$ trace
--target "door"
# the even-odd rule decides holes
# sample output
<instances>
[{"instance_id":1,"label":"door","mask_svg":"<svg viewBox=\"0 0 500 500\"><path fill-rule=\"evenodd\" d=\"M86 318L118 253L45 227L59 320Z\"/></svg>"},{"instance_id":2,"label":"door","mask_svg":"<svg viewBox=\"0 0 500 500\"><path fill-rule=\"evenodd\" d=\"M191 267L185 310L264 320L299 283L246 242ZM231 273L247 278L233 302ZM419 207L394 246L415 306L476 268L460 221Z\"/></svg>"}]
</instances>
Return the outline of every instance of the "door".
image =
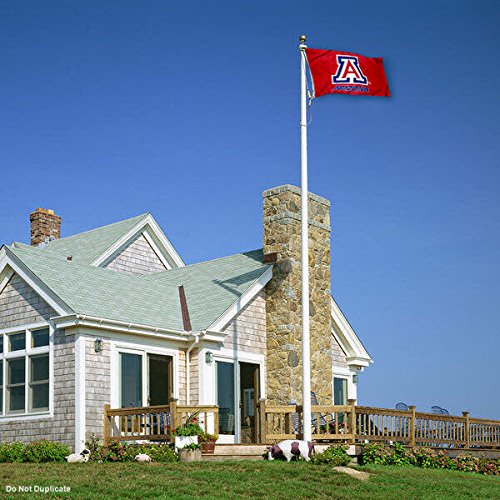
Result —
<instances>
[{"instance_id":1,"label":"door","mask_svg":"<svg viewBox=\"0 0 500 500\"><path fill-rule=\"evenodd\" d=\"M234 363L220 361L216 361L216 398L219 409L219 442L224 443L235 443L236 406L235 397L235 367Z\"/></svg>"},{"instance_id":2,"label":"door","mask_svg":"<svg viewBox=\"0 0 500 500\"><path fill-rule=\"evenodd\" d=\"M239 389L240 409L240 443L256 443L258 440L257 429L258 431L258 409L257 405L260 397L260 374L259 365L255 364L239 362L239 379L240 391Z\"/></svg>"},{"instance_id":3,"label":"door","mask_svg":"<svg viewBox=\"0 0 500 500\"><path fill-rule=\"evenodd\" d=\"M148 406L153 406L168 405L170 402L172 394L172 358L173 357L155 354L148 354L148 385L149 389L148 402Z\"/></svg>"}]
</instances>

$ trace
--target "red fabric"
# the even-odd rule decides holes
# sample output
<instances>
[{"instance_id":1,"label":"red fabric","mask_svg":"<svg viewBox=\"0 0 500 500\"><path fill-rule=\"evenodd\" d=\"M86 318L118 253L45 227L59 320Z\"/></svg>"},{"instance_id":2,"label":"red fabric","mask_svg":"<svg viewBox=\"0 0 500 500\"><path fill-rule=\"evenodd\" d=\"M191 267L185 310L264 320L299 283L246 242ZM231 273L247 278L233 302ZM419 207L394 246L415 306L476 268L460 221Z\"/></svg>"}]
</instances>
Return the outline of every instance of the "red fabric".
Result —
<instances>
[{"instance_id":1,"label":"red fabric","mask_svg":"<svg viewBox=\"0 0 500 500\"><path fill-rule=\"evenodd\" d=\"M384 69L382 58L369 58L354 53L307 48L306 53L314 84L315 96L317 97L327 94L347 94L381 96L390 96L389 88Z\"/></svg>"}]
</instances>

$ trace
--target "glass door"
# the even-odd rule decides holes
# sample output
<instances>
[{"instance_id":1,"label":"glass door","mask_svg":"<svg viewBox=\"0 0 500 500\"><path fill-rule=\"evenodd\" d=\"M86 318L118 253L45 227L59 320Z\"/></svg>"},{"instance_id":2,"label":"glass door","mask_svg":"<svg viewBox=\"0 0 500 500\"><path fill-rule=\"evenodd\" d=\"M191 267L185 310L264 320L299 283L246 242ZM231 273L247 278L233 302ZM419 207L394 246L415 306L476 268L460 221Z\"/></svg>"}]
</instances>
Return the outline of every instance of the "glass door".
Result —
<instances>
[{"instance_id":1,"label":"glass door","mask_svg":"<svg viewBox=\"0 0 500 500\"><path fill-rule=\"evenodd\" d=\"M122 408L137 407L143 406L143 392L142 387L143 383L142 370L142 355L123 352L120 352L120 361L119 365L120 373L120 404Z\"/></svg>"},{"instance_id":2,"label":"glass door","mask_svg":"<svg viewBox=\"0 0 500 500\"><path fill-rule=\"evenodd\" d=\"M220 442L231 443L235 441L235 407L235 384L234 363L216 361L216 393L217 403L219 407L219 428L218 430Z\"/></svg>"},{"instance_id":3,"label":"glass door","mask_svg":"<svg viewBox=\"0 0 500 500\"><path fill-rule=\"evenodd\" d=\"M240 395L240 443L256 443L258 439L257 432L258 409L257 406L260 395L260 388L259 365L255 364L241 362L239 365Z\"/></svg>"},{"instance_id":4,"label":"glass door","mask_svg":"<svg viewBox=\"0 0 500 500\"><path fill-rule=\"evenodd\" d=\"M172 394L172 358L173 357L155 354L148 354L148 385L149 389L148 406L152 406L169 405Z\"/></svg>"}]
</instances>

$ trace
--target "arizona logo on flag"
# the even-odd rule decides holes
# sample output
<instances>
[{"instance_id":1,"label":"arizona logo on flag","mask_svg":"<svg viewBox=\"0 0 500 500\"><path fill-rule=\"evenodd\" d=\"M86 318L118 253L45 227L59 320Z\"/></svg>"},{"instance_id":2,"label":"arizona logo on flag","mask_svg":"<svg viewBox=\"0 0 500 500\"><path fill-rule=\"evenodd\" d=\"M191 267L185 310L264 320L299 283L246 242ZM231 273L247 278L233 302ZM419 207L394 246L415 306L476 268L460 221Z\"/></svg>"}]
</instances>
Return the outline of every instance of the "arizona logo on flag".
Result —
<instances>
[{"instance_id":1,"label":"arizona logo on flag","mask_svg":"<svg viewBox=\"0 0 500 500\"><path fill-rule=\"evenodd\" d=\"M389 88L384 69L382 58L369 58L354 53L307 48L305 50L314 86L314 96L318 97L327 94L350 94L380 96L390 96Z\"/></svg>"}]
</instances>

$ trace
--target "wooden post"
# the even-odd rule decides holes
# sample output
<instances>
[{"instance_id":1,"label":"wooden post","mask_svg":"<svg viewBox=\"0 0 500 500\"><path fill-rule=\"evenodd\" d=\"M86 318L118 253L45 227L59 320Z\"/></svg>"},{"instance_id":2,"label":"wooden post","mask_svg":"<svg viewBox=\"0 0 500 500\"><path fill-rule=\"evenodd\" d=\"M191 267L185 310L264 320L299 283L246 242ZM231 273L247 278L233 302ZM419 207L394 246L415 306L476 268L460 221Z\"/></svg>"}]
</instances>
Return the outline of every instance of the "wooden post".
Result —
<instances>
[{"instance_id":1,"label":"wooden post","mask_svg":"<svg viewBox=\"0 0 500 500\"><path fill-rule=\"evenodd\" d=\"M462 414L464 418L464 434L465 446L467 449L470 448L470 437L469 424L470 426L469 419L469 412L463 410Z\"/></svg>"},{"instance_id":2,"label":"wooden post","mask_svg":"<svg viewBox=\"0 0 500 500\"><path fill-rule=\"evenodd\" d=\"M108 413L110 409L110 405L105 403L103 411L104 428L103 437L103 441L105 446L109 446L110 442L111 433L110 418L108 414Z\"/></svg>"},{"instance_id":3,"label":"wooden post","mask_svg":"<svg viewBox=\"0 0 500 500\"><path fill-rule=\"evenodd\" d=\"M265 444L267 440L267 430L266 407L266 400L264 399L260 399L259 406L260 429L260 442L261 444Z\"/></svg>"},{"instance_id":4,"label":"wooden post","mask_svg":"<svg viewBox=\"0 0 500 500\"><path fill-rule=\"evenodd\" d=\"M349 424L351 437L350 439L350 443L354 445L356 441L356 413L355 408L356 400L354 399L348 399L347 402L348 405L351 406L349 418Z\"/></svg>"},{"instance_id":5,"label":"wooden post","mask_svg":"<svg viewBox=\"0 0 500 500\"><path fill-rule=\"evenodd\" d=\"M413 406L409 406L410 415L409 428L409 435L410 441L409 443L410 447L415 447L416 443L415 435L415 431L416 417L415 419L416 411L416 406L412 405Z\"/></svg>"},{"instance_id":6,"label":"wooden post","mask_svg":"<svg viewBox=\"0 0 500 500\"><path fill-rule=\"evenodd\" d=\"M217 436L218 439L219 435L219 409L218 406L216 411L214 411L214 430L213 434Z\"/></svg>"},{"instance_id":7,"label":"wooden post","mask_svg":"<svg viewBox=\"0 0 500 500\"><path fill-rule=\"evenodd\" d=\"M170 419L171 431L173 432L177 426L177 399L172 399L170 402Z\"/></svg>"}]
</instances>

